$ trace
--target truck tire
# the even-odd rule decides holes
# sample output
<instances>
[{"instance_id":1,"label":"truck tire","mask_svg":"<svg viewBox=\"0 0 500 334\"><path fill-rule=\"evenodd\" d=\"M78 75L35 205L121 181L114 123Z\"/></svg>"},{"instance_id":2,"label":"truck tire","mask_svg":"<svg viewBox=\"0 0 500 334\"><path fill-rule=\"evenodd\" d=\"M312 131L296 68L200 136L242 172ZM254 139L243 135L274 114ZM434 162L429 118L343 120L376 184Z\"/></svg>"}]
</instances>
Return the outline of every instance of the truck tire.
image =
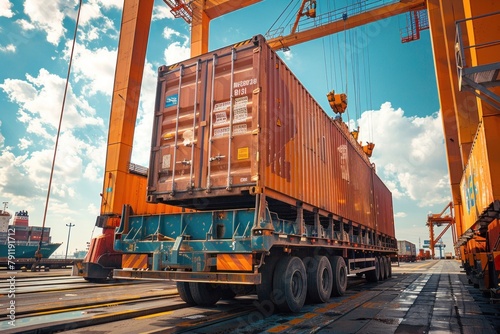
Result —
<instances>
[{"instance_id":1,"label":"truck tire","mask_svg":"<svg viewBox=\"0 0 500 334\"><path fill-rule=\"evenodd\" d=\"M260 270L261 276L261 284L256 285L256 291L258 299L261 303L265 303L267 304L271 303L275 304L272 297L273 289L273 277L276 264L279 258L275 256L271 256L264 259L264 263Z\"/></svg>"},{"instance_id":2,"label":"truck tire","mask_svg":"<svg viewBox=\"0 0 500 334\"><path fill-rule=\"evenodd\" d=\"M334 277L333 276L332 267L327 257L323 256L315 256L314 258L310 257L305 258L303 262L306 268L307 276L307 301L313 303L324 303L329 300L332 290Z\"/></svg>"},{"instance_id":3,"label":"truck tire","mask_svg":"<svg viewBox=\"0 0 500 334\"><path fill-rule=\"evenodd\" d=\"M374 262L375 269L368 271L365 276L368 282L378 282L380 273L379 272L380 268L379 264L379 260L378 257L375 257Z\"/></svg>"},{"instance_id":4,"label":"truck tire","mask_svg":"<svg viewBox=\"0 0 500 334\"><path fill-rule=\"evenodd\" d=\"M386 260L384 256L380 256L382 257L379 257L380 269L380 280L382 281L386 279L387 278L386 267Z\"/></svg>"},{"instance_id":5,"label":"truck tire","mask_svg":"<svg viewBox=\"0 0 500 334\"><path fill-rule=\"evenodd\" d=\"M347 267L344 259L340 256L333 256L331 260L331 264L333 273L333 279L332 296L340 296L344 295L347 288Z\"/></svg>"},{"instance_id":6,"label":"truck tire","mask_svg":"<svg viewBox=\"0 0 500 334\"><path fill-rule=\"evenodd\" d=\"M189 287L193 299L196 304L202 306L211 306L215 304L220 300L222 291L220 287L209 283L189 283Z\"/></svg>"},{"instance_id":7,"label":"truck tire","mask_svg":"<svg viewBox=\"0 0 500 334\"><path fill-rule=\"evenodd\" d=\"M299 312L304 305L307 294L307 275L305 267L301 259L297 257L283 257L278 262L274 271L273 284L273 301L281 312Z\"/></svg>"},{"instance_id":8,"label":"truck tire","mask_svg":"<svg viewBox=\"0 0 500 334\"><path fill-rule=\"evenodd\" d=\"M384 262L385 275L385 279L387 279L391 277L390 270L391 267L390 258L386 256L383 256Z\"/></svg>"},{"instance_id":9,"label":"truck tire","mask_svg":"<svg viewBox=\"0 0 500 334\"><path fill-rule=\"evenodd\" d=\"M177 289L182 300L188 304L189 305L196 305L196 303L193 298L189 287L189 282L176 282Z\"/></svg>"},{"instance_id":10,"label":"truck tire","mask_svg":"<svg viewBox=\"0 0 500 334\"><path fill-rule=\"evenodd\" d=\"M379 265L379 281L383 281L385 279L384 276L384 267L383 258L379 256L377 256L378 261Z\"/></svg>"}]
</instances>

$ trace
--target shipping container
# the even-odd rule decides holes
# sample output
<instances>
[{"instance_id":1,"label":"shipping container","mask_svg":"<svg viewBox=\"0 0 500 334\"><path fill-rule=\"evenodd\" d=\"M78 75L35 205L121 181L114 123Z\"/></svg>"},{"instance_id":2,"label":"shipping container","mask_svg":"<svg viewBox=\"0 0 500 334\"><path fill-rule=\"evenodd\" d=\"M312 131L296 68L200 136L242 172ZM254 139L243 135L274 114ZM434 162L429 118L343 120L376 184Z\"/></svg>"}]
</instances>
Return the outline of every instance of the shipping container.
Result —
<instances>
[{"instance_id":1,"label":"shipping container","mask_svg":"<svg viewBox=\"0 0 500 334\"><path fill-rule=\"evenodd\" d=\"M460 185L462 202L461 219L462 223L455 249L460 251L463 266L469 279L484 292L500 284L500 253L498 249L500 237L500 157L498 147L498 136L500 132L500 116L496 115L482 118L479 124L469 157Z\"/></svg>"},{"instance_id":2,"label":"shipping container","mask_svg":"<svg viewBox=\"0 0 500 334\"><path fill-rule=\"evenodd\" d=\"M425 260L426 258L425 254L425 250L423 249L419 249L418 256L418 260Z\"/></svg>"},{"instance_id":3,"label":"shipping container","mask_svg":"<svg viewBox=\"0 0 500 334\"><path fill-rule=\"evenodd\" d=\"M50 235L51 228L49 227L42 228L41 226L30 226L29 228L31 237L32 236L41 236L43 230L44 237L46 235Z\"/></svg>"},{"instance_id":4,"label":"shipping container","mask_svg":"<svg viewBox=\"0 0 500 334\"><path fill-rule=\"evenodd\" d=\"M479 127L469 156L469 160L465 169L460 185L463 202L463 216L462 223L463 229L462 233L480 228L476 224L481 222L481 217L490 206L493 207L495 201L500 201L500 156L498 148L498 141L494 140L500 132L500 117L484 117Z\"/></svg>"},{"instance_id":5,"label":"shipping container","mask_svg":"<svg viewBox=\"0 0 500 334\"><path fill-rule=\"evenodd\" d=\"M375 174L373 166L344 123L333 118L325 112L283 62L264 42L262 37L258 37L239 49L230 47L173 66L160 68L148 188L148 200L197 209L210 209L255 207L255 192L263 192L273 211L283 218L289 218L288 207L298 203L337 216L394 237L391 193Z\"/></svg>"},{"instance_id":6,"label":"shipping container","mask_svg":"<svg viewBox=\"0 0 500 334\"><path fill-rule=\"evenodd\" d=\"M427 259L431 259L431 254L430 250L426 250L425 253L425 258Z\"/></svg>"},{"instance_id":7,"label":"shipping container","mask_svg":"<svg viewBox=\"0 0 500 334\"><path fill-rule=\"evenodd\" d=\"M11 238L12 236L16 242L19 241L28 241L29 239L29 231L27 230L18 230L16 225L16 229L14 234L11 234Z\"/></svg>"},{"instance_id":8,"label":"shipping container","mask_svg":"<svg viewBox=\"0 0 500 334\"><path fill-rule=\"evenodd\" d=\"M415 262L417 253L416 252L416 248L415 244L405 240L399 240L397 241L398 247L398 256L400 260L400 261L411 262Z\"/></svg>"},{"instance_id":9,"label":"shipping container","mask_svg":"<svg viewBox=\"0 0 500 334\"><path fill-rule=\"evenodd\" d=\"M325 302L332 295L340 295L345 292L348 274L364 275L370 281L382 280L391 276L390 256L397 254L391 193L376 174L373 166L342 120L333 118L322 109L278 56L269 47L261 35L248 40L168 67L164 66L159 69L147 194L150 203L163 203L198 210L194 212L150 215L133 215L132 208L125 208L115 235L115 250L122 252L122 269L113 270L113 277L127 279L175 279L182 299L190 304L213 305L226 293L256 292L261 301L266 301L283 311L299 311L307 296L313 302ZM284 299L272 297L286 289ZM298 273L291 282L290 270ZM315 279L324 281L321 286L314 284ZM292 284L298 284L301 288L291 289Z\"/></svg>"},{"instance_id":10,"label":"shipping container","mask_svg":"<svg viewBox=\"0 0 500 334\"><path fill-rule=\"evenodd\" d=\"M9 225L9 229L12 230L13 230L17 233L19 231L28 232L29 234L30 228L29 226L19 225Z\"/></svg>"}]
</instances>

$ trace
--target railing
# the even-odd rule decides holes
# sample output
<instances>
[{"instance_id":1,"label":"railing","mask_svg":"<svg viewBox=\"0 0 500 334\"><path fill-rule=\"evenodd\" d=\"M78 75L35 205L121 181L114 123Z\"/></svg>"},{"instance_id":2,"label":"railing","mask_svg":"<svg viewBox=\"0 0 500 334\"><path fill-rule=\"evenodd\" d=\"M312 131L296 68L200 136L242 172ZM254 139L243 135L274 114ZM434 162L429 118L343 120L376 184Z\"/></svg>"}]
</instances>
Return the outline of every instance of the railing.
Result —
<instances>
[{"instance_id":1,"label":"railing","mask_svg":"<svg viewBox=\"0 0 500 334\"><path fill-rule=\"evenodd\" d=\"M481 98L495 107L500 109L500 97L486 87L500 86L500 43L500 35L494 31L498 31L500 19L500 11L499 11L456 21L455 54L459 84L459 89L466 88L470 88L475 95ZM468 43L469 39L467 33L471 32L472 24L474 24L474 30L483 31L482 35L474 35L472 44Z\"/></svg>"}]
</instances>

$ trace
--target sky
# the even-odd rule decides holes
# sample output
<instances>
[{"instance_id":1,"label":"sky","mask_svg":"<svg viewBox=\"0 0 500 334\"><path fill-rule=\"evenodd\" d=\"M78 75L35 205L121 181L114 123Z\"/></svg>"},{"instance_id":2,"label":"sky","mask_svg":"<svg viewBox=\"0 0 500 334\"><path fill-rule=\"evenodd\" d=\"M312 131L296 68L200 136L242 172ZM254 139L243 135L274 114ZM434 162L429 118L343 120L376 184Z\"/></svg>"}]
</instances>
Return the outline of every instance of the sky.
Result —
<instances>
[{"instance_id":1,"label":"sky","mask_svg":"<svg viewBox=\"0 0 500 334\"><path fill-rule=\"evenodd\" d=\"M352 127L360 127L360 141L374 141L376 146L371 160L376 166L377 172L392 192L393 198L397 240L409 240L418 246L430 237L426 222L428 213L439 213L451 200L442 127L429 32L423 31L420 40L401 44L400 29L406 26L404 14L301 44L278 54L325 111L333 116L326 99L326 93L331 90L347 93L349 101L348 114L342 117ZM41 225L43 220L53 156L78 8L77 0L56 0L47 2L0 0L0 201L8 203L8 211L29 210L31 225ZM94 226L99 211L103 180L110 106L123 0L85 0L82 7L49 200L45 224L52 229L52 241L64 243L55 254L64 255L69 231L68 224L72 224L68 254L85 248L88 241L102 232ZM173 64L190 57L190 27L181 19L174 19L163 1L155 0L131 162L148 165L156 83L156 70L159 66ZM209 49L213 50L265 33L272 27L283 26L289 30L289 20L276 21L290 1L266 0L211 21ZM334 9L324 1L318 1L318 14ZM447 245L446 251L452 251L451 235L448 231L443 240Z\"/></svg>"}]
</instances>

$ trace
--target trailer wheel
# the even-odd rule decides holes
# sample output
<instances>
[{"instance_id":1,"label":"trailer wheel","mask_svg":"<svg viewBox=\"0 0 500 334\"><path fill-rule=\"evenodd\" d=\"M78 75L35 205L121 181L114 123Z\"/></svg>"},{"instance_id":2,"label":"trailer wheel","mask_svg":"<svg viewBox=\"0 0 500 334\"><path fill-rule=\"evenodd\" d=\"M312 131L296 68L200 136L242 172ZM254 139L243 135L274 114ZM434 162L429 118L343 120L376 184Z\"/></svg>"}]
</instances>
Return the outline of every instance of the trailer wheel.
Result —
<instances>
[{"instance_id":1,"label":"trailer wheel","mask_svg":"<svg viewBox=\"0 0 500 334\"><path fill-rule=\"evenodd\" d=\"M385 257L381 256L383 257L379 257L380 269L380 280L385 280L387 277L387 263Z\"/></svg>"},{"instance_id":2,"label":"trailer wheel","mask_svg":"<svg viewBox=\"0 0 500 334\"><path fill-rule=\"evenodd\" d=\"M177 289L182 300L188 304L189 305L196 305L196 303L193 298L190 290L189 283L190 282L176 282Z\"/></svg>"},{"instance_id":3,"label":"trailer wheel","mask_svg":"<svg viewBox=\"0 0 500 334\"><path fill-rule=\"evenodd\" d=\"M307 277L307 300L313 303L324 303L328 301L330 297L333 285L333 276L332 267L327 257L323 256L315 256L314 258L310 257L305 258L303 262L306 267Z\"/></svg>"},{"instance_id":4,"label":"trailer wheel","mask_svg":"<svg viewBox=\"0 0 500 334\"><path fill-rule=\"evenodd\" d=\"M389 277L392 277L392 264L391 257L388 257L388 265L389 273Z\"/></svg>"},{"instance_id":5,"label":"trailer wheel","mask_svg":"<svg viewBox=\"0 0 500 334\"><path fill-rule=\"evenodd\" d=\"M389 258L386 256L383 257L384 261L385 277L385 279L387 279L391 277L390 268L391 270L391 265L390 258Z\"/></svg>"},{"instance_id":6,"label":"trailer wheel","mask_svg":"<svg viewBox=\"0 0 500 334\"><path fill-rule=\"evenodd\" d=\"M304 305L307 294L307 275L305 267L301 259L297 257L283 257L278 262L274 272L273 283L273 300L281 312L299 312Z\"/></svg>"},{"instance_id":7,"label":"trailer wheel","mask_svg":"<svg viewBox=\"0 0 500 334\"><path fill-rule=\"evenodd\" d=\"M377 258L379 263L379 281L383 281L385 279L384 274L385 270L384 269L384 262L382 257L378 256Z\"/></svg>"},{"instance_id":8,"label":"trailer wheel","mask_svg":"<svg viewBox=\"0 0 500 334\"><path fill-rule=\"evenodd\" d=\"M235 298L237 294L232 290L230 286L225 286L221 288L221 299L226 300L230 300Z\"/></svg>"},{"instance_id":9,"label":"trailer wheel","mask_svg":"<svg viewBox=\"0 0 500 334\"><path fill-rule=\"evenodd\" d=\"M379 271L380 269L378 256L374 258L374 263L375 269L373 269L367 272L366 273L365 278L366 276L367 281L372 282L378 282L379 278Z\"/></svg>"},{"instance_id":10,"label":"trailer wheel","mask_svg":"<svg viewBox=\"0 0 500 334\"><path fill-rule=\"evenodd\" d=\"M256 285L256 291L258 298L259 302L269 302L274 303L272 296L273 290L273 278L275 266L279 258L275 256L271 256L264 259L264 263L260 270L261 276L261 284Z\"/></svg>"},{"instance_id":11,"label":"trailer wheel","mask_svg":"<svg viewBox=\"0 0 500 334\"><path fill-rule=\"evenodd\" d=\"M222 291L220 287L209 283L189 283L189 287L194 301L197 305L204 306L212 306L220 300Z\"/></svg>"},{"instance_id":12,"label":"trailer wheel","mask_svg":"<svg viewBox=\"0 0 500 334\"><path fill-rule=\"evenodd\" d=\"M344 295L347 288L347 267L344 260L341 256L333 256L331 263L332 268L333 272L333 281L332 296L340 296Z\"/></svg>"}]
</instances>

